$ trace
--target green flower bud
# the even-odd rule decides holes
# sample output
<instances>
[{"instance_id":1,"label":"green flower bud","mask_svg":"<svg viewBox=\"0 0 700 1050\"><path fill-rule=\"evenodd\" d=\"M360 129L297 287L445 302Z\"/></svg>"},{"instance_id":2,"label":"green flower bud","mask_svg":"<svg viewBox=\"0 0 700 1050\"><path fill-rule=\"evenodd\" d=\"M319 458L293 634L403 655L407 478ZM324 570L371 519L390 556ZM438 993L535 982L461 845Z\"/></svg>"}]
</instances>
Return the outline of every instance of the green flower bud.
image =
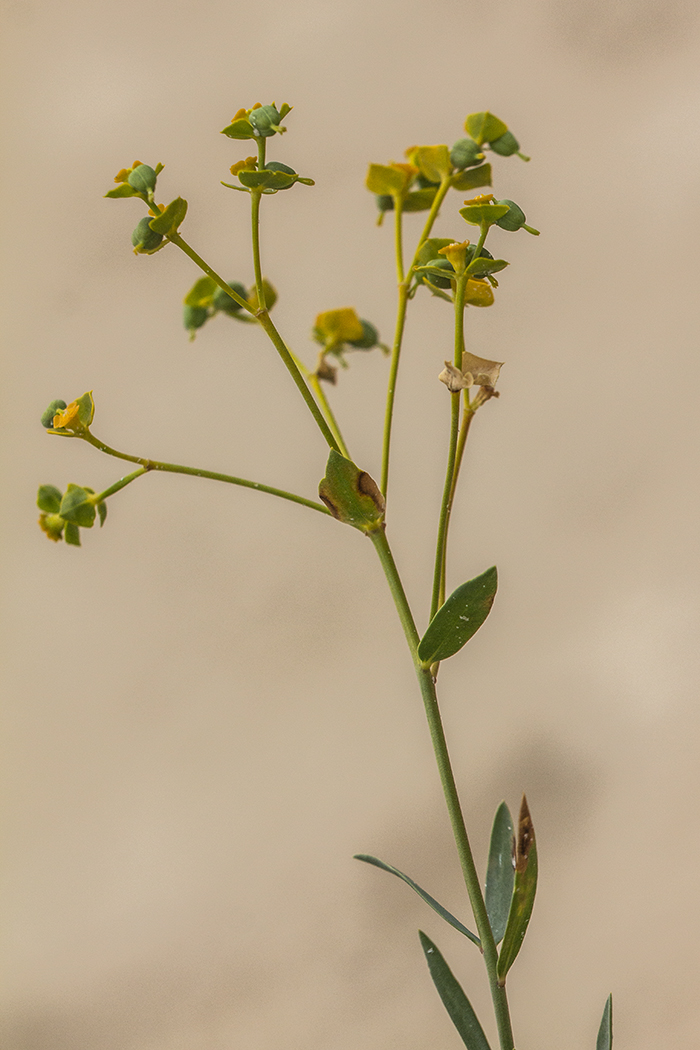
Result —
<instances>
[{"instance_id":1,"label":"green flower bud","mask_svg":"<svg viewBox=\"0 0 700 1050\"><path fill-rule=\"evenodd\" d=\"M55 542L61 540L64 527L66 524L65 520L57 513L42 513L39 517L38 522L39 526L49 539Z\"/></svg>"},{"instance_id":2,"label":"green flower bud","mask_svg":"<svg viewBox=\"0 0 700 1050\"><path fill-rule=\"evenodd\" d=\"M183 309L183 325L191 334L191 338L194 338L195 331L204 325L209 316L208 310L204 307L195 307L186 305Z\"/></svg>"},{"instance_id":3,"label":"green flower bud","mask_svg":"<svg viewBox=\"0 0 700 1050\"><path fill-rule=\"evenodd\" d=\"M498 226L510 232L514 232L520 229L524 229L529 233L539 236L539 231L526 224L526 216L522 209L514 202L508 199L504 199L495 203L502 205L507 205L510 210L497 221Z\"/></svg>"},{"instance_id":4,"label":"green flower bud","mask_svg":"<svg viewBox=\"0 0 700 1050\"><path fill-rule=\"evenodd\" d=\"M132 234L132 243L137 253L147 253L156 249L161 243L163 239L163 235L152 230L149 224L152 218L146 215L139 222Z\"/></svg>"},{"instance_id":5,"label":"green flower bud","mask_svg":"<svg viewBox=\"0 0 700 1050\"><path fill-rule=\"evenodd\" d=\"M374 325L363 319L359 319L363 329L363 334L361 338L347 340L348 345L358 349L370 349L375 347L378 343L379 335L377 330Z\"/></svg>"},{"instance_id":6,"label":"green flower bud","mask_svg":"<svg viewBox=\"0 0 700 1050\"><path fill-rule=\"evenodd\" d=\"M270 137L278 131L281 131L280 124L281 118L280 114L274 106L270 105L265 105L251 110L248 115L248 119L258 137Z\"/></svg>"},{"instance_id":7,"label":"green flower bud","mask_svg":"<svg viewBox=\"0 0 700 1050\"><path fill-rule=\"evenodd\" d=\"M65 401L59 399L51 402L41 417L41 423L44 428L48 429L52 428L54 416L60 411L64 410L67 406Z\"/></svg>"},{"instance_id":8,"label":"green flower bud","mask_svg":"<svg viewBox=\"0 0 700 1050\"><path fill-rule=\"evenodd\" d=\"M451 281L456 276L454 268L450 262L445 258L435 258L428 261L425 265L446 271L451 277L441 277L433 273L425 274L424 279L439 288L447 289L451 287Z\"/></svg>"},{"instance_id":9,"label":"green flower bud","mask_svg":"<svg viewBox=\"0 0 700 1050\"><path fill-rule=\"evenodd\" d=\"M234 300L221 288L218 285L212 299L212 304L215 310L231 315L239 313L243 308ZM228 286L243 299L247 301L248 293L245 287L239 282L231 281Z\"/></svg>"},{"instance_id":10,"label":"green flower bud","mask_svg":"<svg viewBox=\"0 0 700 1050\"><path fill-rule=\"evenodd\" d=\"M456 169L461 170L468 167L478 165L484 156L480 146L472 138L466 138L460 140L454 144L450 154L450 159L452 164Z\"/></svg>"},{"instance_id":11,"label":"green flower bud","mask_svg":"<svg viewBox=\"0 0 700 1050\"><path fill-rule=\"evenodd\" d=\"M518 152L520 148L519 143L511 131L507 131L498 138L490 142L491 149L496 153L502 156L509 156Z\"/></svg>"},{"instance_id":12,"label":"green flower bud","mask_svg":"<svg viewBox=\"0 0 700 1050\"><path fill-rule=\"evenodd\" d=\"M128 184L136 191L143 194L151 198L155 189L157 176L155 170L149 166L144 164L140 164L132 170L127 179Z\"/></svg>"}]
</instances>

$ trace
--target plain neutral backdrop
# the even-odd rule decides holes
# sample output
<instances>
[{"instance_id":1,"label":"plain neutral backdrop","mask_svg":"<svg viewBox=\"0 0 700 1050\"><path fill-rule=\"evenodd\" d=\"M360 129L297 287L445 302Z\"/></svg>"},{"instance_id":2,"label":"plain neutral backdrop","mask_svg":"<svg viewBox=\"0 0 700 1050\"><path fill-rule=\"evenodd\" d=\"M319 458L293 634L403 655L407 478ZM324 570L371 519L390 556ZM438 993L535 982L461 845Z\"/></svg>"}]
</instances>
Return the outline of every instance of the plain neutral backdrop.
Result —
<instances>
[{"instance_id":1,"label":"plain neutral backdrop","mask_svg":"<svg viewBox=\"0 0 700 1050\"><path fill-rule=\"evenodd\" d=\"M439 677L447 730L480 865L496 804L527 792L538 836L541 881L530 933L508 981L519 1050L591 1050L607 992L615 993L616 1046L647 1050L697 1047L700 959L698 794L700 789L698 224L700 219L700 12L691 0L501 0L293 2L5 0L5 35L3 514L6 855L4 1050L419 1050L460 1045L430 981L416 936L419 926L437 941L493 1032L479 955L396 880L351 858L371 852L404 869L465 920L468 914L409 658L375 557L360 533L266 496L190 478L148 475L113 499L105 529L85 533L82 550L49 543L35 525L38 484L108 486L124 472L120 464L77 442L46 437L37 420L49 400L95 390L95 434L129 452L238 474L314 496L327 452L262 331L219 318L190 343L181 325L181 299L199 273L177 249L135 258L129 242L141 205L103 199L116 171L134 160L165 163L158 192L190 200L185 236L228 279L252 281L246 198L219 185L249 147L218 134L239 107L274 100L295 106L269 153L317 181L264 201L264 268L281 295L273 316L297 353L313 362L309 330L318 311L352 304L391 341L395 301L391 223L378 230L373 199L363 186L367 163L401 160L406 146L460 139L466 113L488 107L510 124L532 162L496 158L495 193L518 200L543 236L494 234L510 263L493 309L467 312L469 348L504 362L499 398L474 423L452 535L451 586L497 563L502 586L488 624ZM435 378L450 350L450 307L425 295L413 304L398 395L389 521L393 546L423 628L445 453L447 395ZM387 363L378 353L355 356L332 395L355 460L376 476ZM452 194L435 228L439 236L468 236ZM417 236L423 217L407 217L407 243Z\"/></svg>"}]
</instances>

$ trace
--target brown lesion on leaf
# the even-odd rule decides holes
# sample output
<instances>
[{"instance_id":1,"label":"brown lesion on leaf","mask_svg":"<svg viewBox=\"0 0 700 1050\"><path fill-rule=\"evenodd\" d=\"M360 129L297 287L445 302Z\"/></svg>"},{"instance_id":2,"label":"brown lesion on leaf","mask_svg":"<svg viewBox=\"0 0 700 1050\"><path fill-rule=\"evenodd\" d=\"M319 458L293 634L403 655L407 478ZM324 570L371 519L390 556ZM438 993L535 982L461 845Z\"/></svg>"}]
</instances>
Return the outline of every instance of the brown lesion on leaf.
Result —
<instances>
[{"instance_id":1,"label":"brown lesion on leaf","mask_svg":"<svg viewBox=\"0 0 700 1050\"><path fill-rule=\"evenodd\" d=\"M362 471L358 474L357 481L357 489L360 494L371 498L376 507L379 514L384 515L386 506L384 497L374 479L366 471Z\"/></svg>"},{"instance_id":2,"label":"brown lesion on leaf","mask_svg":"<svg viewBox=\"0 0 700 1050\"><path fill-rule=\"evenodd\" d=\"M515 871L521 874L525 872L527 868L530 851L535 839L534 829L525 794L523 796L519 816L515 850Z\"/></svg>"},{"instance_id":3,"label":"brown lesion on leaf","mask_svg":"<svg viewBox=\"0 0 700 1050\"><path fill-rule=\"evenodd\" d=\"M325 504L332 516L338 520L342 520L339 510L333 502L324 493L320 487L319 490L319 497L324 504Z\"/></svg>"}]
</instances>

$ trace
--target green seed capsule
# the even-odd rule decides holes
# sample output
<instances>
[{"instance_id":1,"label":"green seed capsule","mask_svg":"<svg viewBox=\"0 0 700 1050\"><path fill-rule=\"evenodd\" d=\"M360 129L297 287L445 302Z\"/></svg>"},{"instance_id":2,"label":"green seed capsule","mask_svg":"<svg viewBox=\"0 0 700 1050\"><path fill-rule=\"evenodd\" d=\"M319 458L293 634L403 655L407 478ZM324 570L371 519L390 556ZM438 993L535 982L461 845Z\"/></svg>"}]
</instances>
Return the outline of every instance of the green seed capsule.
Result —
<instances>
[{"instance_id":1,"label":"green seed capsule","mask_svg":"<svg viewBox=\"0 0 700 1050\"><path fill-rule=\"evenodd\" d=\"M455 273L453 266L445 257L430 259L426 265L444 270L454 279ZM432 273L426 273L423 277L438 288L447 289L451 287L451 281L448 276L444 278Z\"/></svg>"},{"instance_id":2,"label":"green seed capsule","mask_svg":"<svg viewBox=\"0 0 700 1050\"><path fill-rule=\"evenodd\" d=\"M154 169L147 165L141 164L132 170L128 177L128 184L139 193L143 193L147 196L155 191L157 177Z\"/></svg>"},{"instance_id":3,"label":"green seed capsule","mask_svg":"<svg viewBox=\"0 0 700 1050\"><path fill-rule=\"evenodd\" d=\"M363 319L359 319L363 329L363 335L360 339L352 340L347 340L348 345L358 349L370 349L376 346L379 338L377 329L369 322Z\"/></svg>"},{"instance_id":4,"label":"green seed capsule","mask_svg":"<svg viewBox=\"0 0 700 1050\"><path fill-rule=\"evenodd\" d=\"M207 309L203 307L195 307L185 306L183 309L183 324L185 329L193 333L199 328L202 327L207 320L209 315Z\"/></svg>"},{"instance_id":5,"label":"green seed capsule","mask_svg":"<svg viewBox=\"0 0 700 1050\"><path fill-rule=\"evenodd\" d=\"M390 211L394 209L394 198L390 195L376 195L376 200L377 206L380 212Z\"/></svg>"},{"instance_id":6,"label":"green seed capsule","mask_svg":"<svg viewBox=\"0 0 700 1050\"><path fill-rule=\"evenodd\" d=\"M132 234L132 243L137 252L148 252L153 250L159 246L163 239L163 235L152 230L149 224L151 220L150 216L145 216L140 221Z\"/></svg>"},{"instance_id":7,"label":"green seed capsule","mask_svg":"<svg viewBox=\"0 0 700 1050\"><path fill-rule=\"evenodd\" d=\"M282 172L286 174L293 175L297 174L294 169L280 162L271 161L266 163L265 170L269 170Z\"/></svg>"},{"instance_id":8,"label":"green seed capsule","mask_svg":"<svg viewBox=\"0 0 700 1050\"><path fill-rule=\"evenodd\" d=\"M276 133L281 120L281 116L275 107L270 105L265 105L251 111L248 115L248 120L252 125L257 136L262 137L270 137Z\"/></svg>"},{"instance_id":9,"label":"green seed capsule","mask_svg":"<svg viewBox=\"0 0 700 1050\"><path fill-rule=\"evenodd\" d=\"M459 170L479 164L484 156L480 146L471 138L465 138L455 143L451 151L450 158L452 165Z\"/></svg>"},{"instance_id":10,"label":"green seed capsule","mask_svg":"<svg viewBox=\"0 0 700 1050\"><path fill-rule=\"evenodd\" d=\"M67 406L65 401L59 399L51 402L41 417L41 423L44 428L48 429L52 428L54 416L60 411L64 410Z\"/></svg>"},{"instance_id":11,"label":"green seed capsule","mask_svg":"<svg viewBox=\"0 0 700 1050\"><path fill-rule=\"evenodd\" d=\"M518 141L510 131L506 131L502 136L490 142L491 149L496 153L502 156L509 156L518 152L520 148Z\"/></svg>"},{"instance_id":12,"label":"green seed capsule","mask_svg":"<svg viewBox=\"0 0 700 1050\"><path fill-rule=\"evenodd\" d=\"M526 220L525 214L519 206L509 199L505 199L494 202L499 205L509 205L509 211L497 221L497 225L501 228L510 232L514 232L522 228Z\"/></svg>"},{"instance_id":13,"label":"green seed capsule","mask_svg":"<svg viewBox=\"0 0 700 1050\"><path fill-rule=\"evenodd\" d=\"M237 314L242 310L242 306L234 300L221 288L217 287L212 300L212 304L215 310L231 315ZM237 293L242 299L247 300L247 291L241 283L233 281L228 283L233 291Z\"/></svg>"}]
</instances>

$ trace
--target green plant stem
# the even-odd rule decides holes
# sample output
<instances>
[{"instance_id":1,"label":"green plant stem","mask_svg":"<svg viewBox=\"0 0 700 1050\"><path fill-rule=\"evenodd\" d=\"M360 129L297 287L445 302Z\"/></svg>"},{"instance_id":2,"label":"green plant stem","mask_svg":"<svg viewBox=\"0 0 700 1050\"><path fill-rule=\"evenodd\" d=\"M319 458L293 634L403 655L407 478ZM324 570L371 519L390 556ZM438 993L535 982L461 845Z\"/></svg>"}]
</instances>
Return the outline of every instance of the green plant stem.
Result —
<instances>
[{"instance_id":1,"label":"green plant stem","mask_svg":"<svg viewBox=\"0 0 700 1050\"><path fill-rule=\"evenodd\" d=\"M317 375L311 372L308 375L308 380L311 387L328 422L330 428L337 442L339 450L347 459L351 458L334 414Z\"/></svg>"},{"instance_id":2,"label":"green plant stem","mask_svg":"<svg viewBox=\"0 0 700 1050\"><path fill-rule=\"evenodd\" d=\"M388 486L391 440L395 395L410 286L420 249L429 236L445 196L450 187L451 177L446 175L442 181L434 199L415 251L411 265L407 273L399 279L397 314L387 390L383 439L382 464L380 488L386 499ZM403 263L399 266L398 261L400 232L397 232L397 271L402 271Z\"/></svg>"},{"instance_id":3,"label":"green plant stem","mask_svg":"<svg viewBox=\"0 0 700 1050\"><path fill-rule=\"evenodd\" d=\"M215 480L267 493L329 515L328 509L322 504L290 492L238 477L207 470L153 460L124 453L112 448L88 432L81 437L101 452L116 458L141 465L142 469L128 476L101 494L101 498L123 487L142 474L152 471L157 471L187 475Z\"/></svg>"},{"instance_id":4,"label":"green plant stem","mask_svg":"<svg viewBox=\"0 0 700 1050\"><path fill-rule=\"evenodd\" d=\"M93 497L93 502L96 504L103 501L125 487L137 478L148 472L148 467L143 466L138 470L122 478L102 492Z\"/></svg>"},{"instance_id":5,"label":"green plant stem","mask_svg":"<svg viewBox=\"0 0 700 1050\"><path fill-rule=\"evenodd\" d=\"M444 600L444 584L446 560L447 536L452 497L454 493L453 485L460 427L461 400L460 391L450 393L451 405L450 436L445 481L439 519L434 569L430 619L434 616ZM455 282L455 325L454 364L456 368L461 369L464 346L464 315L466 291L468 276L465 271Z\"/></svg>"},{"instance_id":6,"label":"green plant stem","mask_svg":"<svg viewBox=\"0 0 700 1050\"><path fill-rule=\"evenodd\" d=\"M395 244L395 251L397 278L399 286L403 283L405 277L403 259L403 199L397 195L394 200L395 224L394 222Z\"/></svg>"},{"instance_id":7,"label":"green plant stem","mask_svg":"<svg viewBox=\"0 0 700 1050\"><path fill-rule=\"evenodd\" d=\"M446 507L444 530L443 560L441 570L439 605L444 603L446 591L446 560L447 542L451 515L465 447L471 423L476 411L470 404L468 398L468 390L464 390L465 400L454 462L451 486Z\"/></svg>"},{"instance_id":8,"label":"green plant stem","mask_svg":"<svg viewBox=\"0 0 700 1050\"><path fill-rule=\"evenodd\" d=\"M324 437L330 447L340 452L339 446L298 369L290 352L270 319L266 308L255 311L231 289L227 282L210 267L179 234L172 234L170 240L175 244L205 272L224 291L258 320L280 355ZM257 257L259 266L259 249Z\"/></svg>"},{"instance_id":9,"label":"green plant stem","mask_svg":"<svg viewBox=\"0 0 700 1050\"><path fill-rule=\"evenodd\" d=\"M225 280L208 265L178 233L170 234L169 240L178 247L208 276L227 294L240 306L255 317L255 312L249 304L231 288Z\"/></svg>"},{"instance_id":10,"label":"green plant stem","mask_svg":"<svg viewBox=\"0 0 700 1050\"><path fill-rule=\"evenodd\" d=\"M330 447L343 454L338 441L332 432L295 362L293 355L286 345L271 319L267 309L259 309L254 315L268 336L278 352L322 433L325 440Z\"/></svg>"},{"instance_id":11,"label":"green plant stem","mask_svg":"<svg viewBox=\"0 0 700 1050\"><path fill-rule=\"evenodd\" d=\"M259 308L266 309L266 304L262 273L259 234L259 216L262 191L251 190L251 220L253 256L255 281L258 304ZM265 138L261 137L257 139L258 155L258 170L262 171L265 166L266 143Z\"/></svg>"},{"instance_id":12,"label":"green plant stem","mask_svg":"<svg viewBox=\"0 0 700 1050\"><path fill-rule=\"evenodd\" d=\"M434 680L429 671L422 669L417 652L419 636L383 527L370 534L386 577L406 638L418 679L436 761L462 871L479 935L495 1013L501 1050L514 1050L512 1029L505 987L499 985L497 973L498 955L472 853L449 755Z\"/></svg>"}]
</instances>

